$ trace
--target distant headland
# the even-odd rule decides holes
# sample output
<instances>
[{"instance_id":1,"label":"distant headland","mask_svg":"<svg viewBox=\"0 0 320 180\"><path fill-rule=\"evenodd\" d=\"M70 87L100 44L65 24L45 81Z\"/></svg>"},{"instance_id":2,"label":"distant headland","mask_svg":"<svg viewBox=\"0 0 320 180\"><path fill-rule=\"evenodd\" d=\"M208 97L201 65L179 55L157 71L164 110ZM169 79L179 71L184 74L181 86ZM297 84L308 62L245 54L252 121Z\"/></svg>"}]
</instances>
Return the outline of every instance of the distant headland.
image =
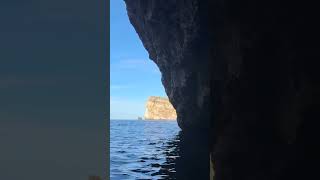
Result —
<instances>
[{"instance_id":1,"label":"distant headland","mask_svg":"<svg viewBox=\"0 0 320 180\"><path fill-rule=\"evenodd\" d=\"M144 116L145 121L146 120L176 120L177 118L176 110L174 108L170 102L169 99L164 97L150 96L147 101L146 104L146 108Z\"/></svg>"}]
</instances>

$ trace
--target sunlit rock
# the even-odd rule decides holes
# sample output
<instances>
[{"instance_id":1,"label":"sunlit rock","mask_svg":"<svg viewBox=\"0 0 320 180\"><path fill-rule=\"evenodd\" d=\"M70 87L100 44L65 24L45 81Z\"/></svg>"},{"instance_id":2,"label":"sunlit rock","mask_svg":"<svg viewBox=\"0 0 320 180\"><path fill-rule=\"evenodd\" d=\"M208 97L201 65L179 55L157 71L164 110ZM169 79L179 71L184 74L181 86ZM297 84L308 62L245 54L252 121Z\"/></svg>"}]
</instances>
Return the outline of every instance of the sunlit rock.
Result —
<instances>
[{"instance_id":1,"label":"sunlit rock","mask_svg":"<svg viewBox=\"0 0 320 180\"><path fill-rule=\"evenodd\" d=\"M151 96L148 100L146 104L146 111L145 109L144 119L149 120L176 120L177 116L176 112L174 108L170 102L168 98Z\"/></svg>"}]
</instances>

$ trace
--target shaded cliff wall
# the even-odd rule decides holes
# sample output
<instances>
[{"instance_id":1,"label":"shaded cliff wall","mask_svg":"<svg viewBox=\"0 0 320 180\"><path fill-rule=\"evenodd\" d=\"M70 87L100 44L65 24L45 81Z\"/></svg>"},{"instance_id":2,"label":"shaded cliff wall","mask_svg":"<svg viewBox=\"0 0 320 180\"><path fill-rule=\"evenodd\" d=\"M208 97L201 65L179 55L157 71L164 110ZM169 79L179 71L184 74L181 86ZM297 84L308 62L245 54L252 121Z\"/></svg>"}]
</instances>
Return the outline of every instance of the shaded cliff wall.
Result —
<instances>
[{"instance_id":1,"label":"shaded cliff wall","mask_svg":"<svg viewBox=\"0 0 320 180\"><path fill-rule=\"evenodd\" d=\"M174 108L170 102L168 98L152 96L150 96L147 101L146 104L146 108L144 116L144 119L149 120L176 120L177 117L176 112Z\"/></svg>"},{"instance_id":2,"label":"shaded cliff wall","mask_svg":"<svg viewBox=\"0 0 320 180\"><path fill-rule=\"evenodd\" d=\"M319 44L319 28L314 23L317 18L314 4L300 3L281 1L230 1L211 1L209 6L211 10L209 24L211 36L210 52L215 52L211 58L213 62L212 71L213 87L212 91L213 115L211 123L212 133L210 140L212 144L211 150L217 179L302 179L314 176L319 177L312 162L317 162L315 145L320 143L314 139L320 136L314 128L319 126L318 118L319 106L319 79L317 75L317 71L319 56Z\"/></svg>"},{"instance_id":3,"label":"shaded cliff wall","mask_svg":"<svg viewBox=\"0 0 320 180\"><path fill-rule=\"evenodd\" d=\"M177 112L179 126L185 131L199 131L204 132L198 138L204 142L198 146L208 146L213 162L216 180L233 179L296 179L309 177L317 174L314 167L311 163L320 160L315 158L318 150L315 145L319 145L317 129L319 125L319 80L317 71L319 56L319 29L317 25L317 11L315 4L289 2L247 0L243 1L229 0L224 1L218 0L171 0L166 2L155 0L126 0L128 15L139 36L153 61L158 65L162 75L162 82L171 101ZM194 153L208 153L205 147L203 151Z\"/></svg>"},{"instance_id":4,"label":"shaded cliff wall","mask_svg":"<svg viewBox=\"0 0 320 180\"><path fill-rule=\"evenodd\" d=\"M126 1L128 15L131 22L138 34L144 46L149 54L149 58L157 64L162 75L162 83L169 98L177 113L177 120L178 124L183 130L185 141L193 147L186 149L184 164L191 164L185 169L179 169L185 172L185 179L209 179L209 167L210 163L209 158L208 137L210 117L210 68L208 38L208 32L207 23L200 23L207 12L204 1L192 0L183 1L179 0L162 1L156 0L128 0Z\"/></svg>"},{"instance_id":5,"label":"shaded cliff wall","mask_svg":"<svg viewBox=\"0 0 320 180\"><path fill-rule=\"evenodd\" d=\"M208 127L206 119L202 118L206 110L205 105L209 99L208 97L210 92L207 71L203 69L208 68L208 51L205 40L206 35L202 32L207 31L206 27L202 29L199 23L200 13L205 11L199 11L200 6L198 1L184 1L174 0L165 2L152 0L150 1L126 1L128 13L130 20L137 32L149 54L150 58L157 64L162 74L162 82L169 98L176 110L178 115L178 123L181 128L187 127L191 128L196 127ZM198 119L196 122L194 119Z\"/></svg>"}]
</instances>

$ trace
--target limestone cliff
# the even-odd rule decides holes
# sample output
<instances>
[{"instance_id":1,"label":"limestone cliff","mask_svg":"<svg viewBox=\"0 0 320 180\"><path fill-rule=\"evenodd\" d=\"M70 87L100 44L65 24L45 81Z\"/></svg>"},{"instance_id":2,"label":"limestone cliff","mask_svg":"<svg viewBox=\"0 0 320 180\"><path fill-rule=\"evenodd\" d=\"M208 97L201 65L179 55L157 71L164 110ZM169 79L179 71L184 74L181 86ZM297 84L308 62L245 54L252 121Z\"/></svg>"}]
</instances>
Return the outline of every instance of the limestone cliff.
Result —
<instances>
[{"instance_id":1,"label":"limestone cliff","mask_svg":"<svg viewBox=\"0 0 320 180\"><path fill-rule=\"evenodd\" d=\"M149 120L163 120L161 119L170 120L176 120L177 117L176 112L174 108L170 102L168 98L151 96L147 101L146 106L145 114L144 115L144 119Z\"/></svg>"}]
</instances>

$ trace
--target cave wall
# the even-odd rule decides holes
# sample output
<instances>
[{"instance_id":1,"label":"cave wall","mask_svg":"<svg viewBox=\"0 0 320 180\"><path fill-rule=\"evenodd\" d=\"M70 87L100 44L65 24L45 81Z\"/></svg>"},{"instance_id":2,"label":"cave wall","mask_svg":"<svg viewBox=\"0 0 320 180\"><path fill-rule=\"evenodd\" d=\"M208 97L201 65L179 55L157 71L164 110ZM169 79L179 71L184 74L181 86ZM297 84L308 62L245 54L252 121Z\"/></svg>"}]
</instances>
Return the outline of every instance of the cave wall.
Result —
<instances>
[{"instance_id":1,"label":"cave wall","mask_svg":"<svg viewBox=\"0 0 320 180\"><path fill-rule=\"evenodd\" d=\"M182 129L197 128L207 128L208 121L206 116L208 109L205 105L209 103L210 87L206 68L209 68L207 59L209 53L206 40L207 28L203 27L200 22L201 13L206 11L200 11L201 8L200 1L196 0L191 1L171 0L166 2L153 0L145 0L131 1L126 1L128 14L130 21L135 28L144 46L148 52L150 57L158 66L162 74L162 81L166 92L178 115L177 119L179 125Z\"/></svg>"},{"instance_id":2,"label":"cave wall","mask_svg":"<svg viewBox=\"0 0 320 180\"><path fill-rule=\"evenodd\" d=\"M312 4L295 4L295 2L278 1L233 1L212 1L209 24L211 36L210 52L215 52L211 59L213 61L212 72L213 85L212 94L213 114L211 124L212 135L210 139L212 147L211 151L217 179L299 179L314 176L318 177L311 162L316 162L315 146L320 144L314 138L319 137L314 128L319 126L319 116L315 112L319 112L319 81L316 68L318 64L319 54L317 53L319 36L318 27L314 24L316 18ZM218 67L220 72L213 68Z\"/></svg>"},{"instance_id":3,"label":"cave wall","mask_svg":"<svg viewBox=\"0 0 320 180\"><path fill-rule=\"evenodd\" d=\"M319 54L319 29L317 25L317 11L315 4L289 2L285 1L278 2L273 0L256 2L252 0L239 1L233 0L174 0L166 1L148 0L126 0L128 16L153 61L157 64L162 74L162 82L169 98L177 112L179 126L185 131L199 131L203 133L198 138L205 139L200 146L208 146L208 152L212 158L216 180L243 179L247 180L260 179L299 179L313 176L318 176L312 162L317 162L316 154L319 143L317 129L319 125L319 79L317 73Z\"/></svg>"}]
</instances>

